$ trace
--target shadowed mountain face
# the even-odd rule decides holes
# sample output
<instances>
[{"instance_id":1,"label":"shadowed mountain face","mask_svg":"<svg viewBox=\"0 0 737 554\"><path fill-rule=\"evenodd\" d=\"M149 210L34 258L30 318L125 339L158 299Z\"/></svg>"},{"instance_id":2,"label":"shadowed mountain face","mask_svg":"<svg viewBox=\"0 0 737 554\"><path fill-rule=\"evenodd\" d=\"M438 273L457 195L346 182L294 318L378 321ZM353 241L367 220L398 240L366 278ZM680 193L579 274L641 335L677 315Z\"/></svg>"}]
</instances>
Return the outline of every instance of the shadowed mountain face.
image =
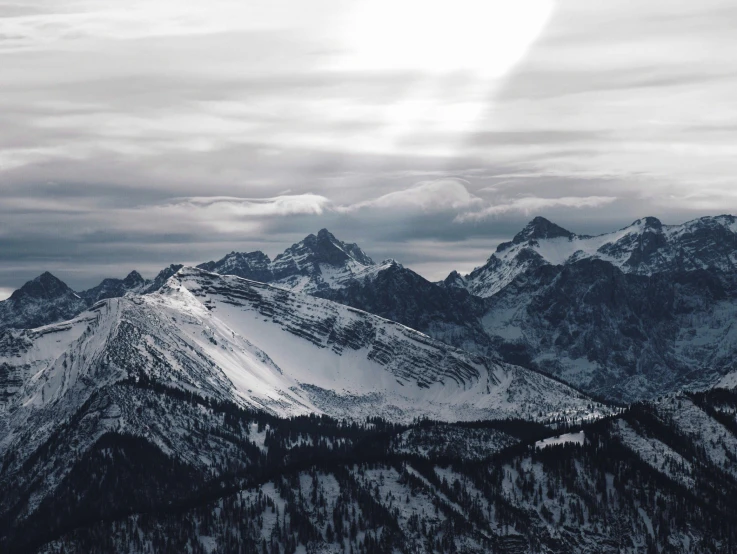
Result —
<instances>
[{"instance_id":1,"label":"shadowed mountain face","mask_svg":"<svg viewBox=\"0 0 737 554\"><path fill-rule=\"evenodd\" d=\"M38 277L28 282L12 294L10 298L0 303L0 330L11 327L20 328L31 328L40 326L51 322L69 319L75 316L87 307L87 302L74 292L68 286L47 271Z\"/></svg>"},{"instance_id":2,"label":"shadowed mountain face","mask_svg":"<svg viewBox=\"0 0 737 554\"><path fill-rule=\"evenodd\" d=\"M482 326L481 319L486 310L487 300L471 295L465 290L449 287L442 287L428 281L414 272L396 263L392 263L370 279L354 280L343 287L316 291L315 295L370 312L419 330L447 343L474 352L492 353L491 343Z\"/></svg>"},{"instance_id":3,"label":"shadowed mountain face","mask_svg":"<svg viewBox=\"0 0 737 554\"><path fill-rule=\"evenodd\" d=\"M609 262L590 258L562 266L544 266L520 275L501 291L488 299L488 308L483 317L484 330L492 340L492 350L500 352L505 359L550 372L591 392L620 400L650 398L685 387L703 387L715 383L721 375L735 368L737 337L732 323L737 312L737 288L734 277L704 270L683 271L647 276L625 273Z\"/></svg>"},{"instance_id":4,"label":"shadowed mountain face","mask_svg":"<svg viewBox=\"0 0 737 554\"><path fill-rule=\"evenodd\" d=\"M120 297L130 292L140 292L149 284L137 271L133 271L123 279L117 279L111 278L105 279L97 286L80 293L80 296L86 300L90 306L100 300Z\"/></svg>"}]
</instances>

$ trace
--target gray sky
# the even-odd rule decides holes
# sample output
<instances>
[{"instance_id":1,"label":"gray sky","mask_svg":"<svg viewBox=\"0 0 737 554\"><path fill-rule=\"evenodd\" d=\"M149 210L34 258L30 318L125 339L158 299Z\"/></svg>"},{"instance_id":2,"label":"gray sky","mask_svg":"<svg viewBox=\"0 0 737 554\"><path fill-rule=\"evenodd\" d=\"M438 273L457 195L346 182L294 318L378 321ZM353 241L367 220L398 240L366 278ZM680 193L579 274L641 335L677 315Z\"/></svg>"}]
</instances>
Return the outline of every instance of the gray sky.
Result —
<instances>
[{"instance_id":1,"label":"gray sky","mask_svg":"<svg viewBox=\"0 0 737 554\"><path fill-rule=\"evenodd\" d=\"M344 240L357 242L376 259L392 257L432 279L441 279L453 268L466 272L486 259L498 242L511 236L534 215L543 215L576 232L603 232L652 214L671 224L702 215L737 212L737 4L731 0L614 0L606 3L581 0L390 0L208 0L0 0L0 296L47 268L78 289L93 285L104 276L122 276L135 267L149 278L165 264L215 259L230 251L261 249L272 256L307 234L326 226Z\"/></svg>"}]
</instances>

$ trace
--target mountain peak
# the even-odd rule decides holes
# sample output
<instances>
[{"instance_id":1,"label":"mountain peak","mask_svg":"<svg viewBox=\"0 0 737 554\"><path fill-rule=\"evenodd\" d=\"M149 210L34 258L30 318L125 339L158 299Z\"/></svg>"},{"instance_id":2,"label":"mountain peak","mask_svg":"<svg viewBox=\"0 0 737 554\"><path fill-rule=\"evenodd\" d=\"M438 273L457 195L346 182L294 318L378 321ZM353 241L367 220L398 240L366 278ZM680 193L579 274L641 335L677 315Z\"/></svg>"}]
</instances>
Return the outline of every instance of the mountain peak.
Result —
<instances>
[{"instance_id":1,"label":"mountain peak","mask_svg":"<svg viewBox=\"0 0 737 554\"><path fill-rule=\"evenodd\" d=\"M443 284L448 287L465 288L465 280L458 271L454 270L444 279Z\"/></svg>"},{"instance_id":2,"label":"mountain peak","mask_svg":"<svg viewBox=\"0 0 737 554\"><path fill-rule=\"evenodd\" d=\"M123 283L126 288L133 288L141 285L145 282L144 278L140 274L140 273L135 270L133 270L123 279Z\"/></svg>"},{"instance_id":3,"label":"mountain peak","mask_svg":"<svg viewBox=\"0 0 737 554\"><path fill-rule=\"evenodd\" d=\"M531 240L557 238L562 237L571 239L574 234L543 217L538 216L528 223L524 229L513 238L513 243L517 244Z\"/></svg>"},{"instance_id":4,"label":"mountain peak","mask_svg":"<svg viewBox=\"0 0 737 554\"><path fill-rule=\"evenodd\" d=\"M317 238L322 238L322 239L326 238L333 239L337 240L333 234L326 228L322 228L324 229L319 230L317 234Z\"/></svg>"},{"instance_id":5,"label":"mountain peak","mask_svg":"<svg viewBox=\"0 0 737 554\"><path fill-rule=\"evenodd\" d=\"M60 297L73 292L65 283L47 271L32 280L27 282L19 289L14 291L10 298L29 297L51 299Z\"/></svg>"},{"instance_id":6,"label":"mountain peak","mask_svg":"<svg viewBox=\"0 0 737 554\"><path fill-rule=\"evenodd\" d=\"M351 259L363 265L375 265L374 261L355 243L346 243L338 239L328 229L322 228L316 235L310 234L301 241L293 245L275 259L275 262L293 260L301 267L305 264L315 264L323 263L338 266L342 265Z\"/></svg>"},{"instance_id":7,"label":"mountain peak","mask_svg":"<svg viewBox=\"0 0 737 554\"><path fill-rule=\"evenodd\" d=\"M662 229L663 225L661 221L655 217L650 216L637 220L631 225L636 226L641 226L646 229L651 229L658 230Z\"/></svg>"}]
</instances>

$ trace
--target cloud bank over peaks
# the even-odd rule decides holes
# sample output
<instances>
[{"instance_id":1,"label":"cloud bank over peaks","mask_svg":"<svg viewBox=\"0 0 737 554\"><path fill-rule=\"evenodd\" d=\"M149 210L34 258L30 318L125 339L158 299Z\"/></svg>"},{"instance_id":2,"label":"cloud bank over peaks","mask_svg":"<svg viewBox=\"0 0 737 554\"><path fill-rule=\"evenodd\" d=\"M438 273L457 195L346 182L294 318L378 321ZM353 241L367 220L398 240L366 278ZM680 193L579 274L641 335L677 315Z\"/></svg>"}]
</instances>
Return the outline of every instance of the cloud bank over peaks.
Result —
<instances>
[{"instance_id":1,"label":"cloud bank over peaks","mask_svg":"<svg viewBox=\"0 0 737 554\"><path fill-rule=\"evenodd\" d=\"M461 179L448 178L429 181L421 181L409 188L388 193L376 198L345 206L336 207L337 211L345 213L358 212L363 210L380 209L431 212L477 208L483 206L483 200L471 193L467 189L468 182Z\"/></svg>"},{"instance_id":2,"label":"cloud bank over peaks","mask_svg":"<svg viewBox=\"0 0 737 554\"><path fill-rule=\"evenodd\" d=\"M374 218L378 215L387 214L406 216L449 213L454 223L476 222L505 214L513 213L527 215L539 213L548 209L561 208L579 209L586 208L599 208L618 200L613 196L580 196L546 197L531 196L482 198L468 190L469 182L459 178L442 179L421 181L412 186L384 194L375 198L350 204L338 204L325 196L311 193L278 196L269 198L243 198L223 196L182 198L156 209L163 215L176 215L207 223L222 231L239 229L238 222L269 219L275 217L302 215L319 216L332 213L355 217L368 216Z\"/></svg>"},{"instance_id":3,"label":"cloud bank over peaks","mask_svg":"<svg viewBox=\"0 0 737 554\"><path fill-rule=\"evenodd\" d=\"M558 208L570 208L574 209L591 208L599 208L618 200L613 196L570 196L554 198L547 198L535 196L525 196L520 198L508 199L501 199L496 203L491 204L478 211L462 213L455 217L455 222L461 222L477 221L513 212L529 215L542 212L547 209Z\"/></svg>"},{"instance_id":4,"label":"cloud bank over peaks","mask_svg":"<svg viewBox=\"0 0 737 554\"><path fill-rule=\"evenodd\" d=\"M514 213L527 215L541 212L547 209L562 208L578 209L585 208L599 208L617 200L616 196L578 196L544 197L530 195L511 198L497 195L491 198L483 198L468 190L470 182L459 178L446 178L430 181L422 181L409 188L388 193L373 199L345 206L335 206L331 208L341 213L357 213L373 210L401 211L408 214L415 212L430 213L455 212L454 223L461 223L478 221L505 214ZM483 189L479 192L493 192L489 189Z\"/></svg>"}]
</instances>

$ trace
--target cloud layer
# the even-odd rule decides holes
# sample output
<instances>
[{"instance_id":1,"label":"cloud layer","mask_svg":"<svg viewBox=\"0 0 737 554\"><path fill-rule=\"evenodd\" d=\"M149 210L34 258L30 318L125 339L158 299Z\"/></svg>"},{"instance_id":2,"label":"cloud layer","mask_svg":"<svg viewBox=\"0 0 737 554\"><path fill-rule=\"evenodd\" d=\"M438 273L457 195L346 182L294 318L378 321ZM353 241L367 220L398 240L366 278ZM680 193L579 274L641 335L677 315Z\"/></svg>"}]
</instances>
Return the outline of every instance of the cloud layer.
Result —
<instances>
[{"instance_id":1,"label":"cloud layer","mask_svg":"<svg viewBox=\"0 0 737 554\"><path fill-rule=\"evenodd\" d=\"M0 288L13 287L48 268L78 287L86 286L106 275L120 275L135 267L148 274L173 261L198 262L233 250L263 249L271 255L323 226L363 246L374 258L394 257L436 279L454 268L471 269L534 215L544 215L577 232L594 233L623 225L638 217L652 214L672 222L710 213L737 212L737 109L733 100L737 84L737 7L730 0L619 2L603 5L582 0L526 0L516 3L463 0L450 11L439 3L408 2L396 10L387 2L320 0L314 2L213 0L206 5L190 0L92 0L0 2L0 195Z\"/></svg>"}]
</instances>

